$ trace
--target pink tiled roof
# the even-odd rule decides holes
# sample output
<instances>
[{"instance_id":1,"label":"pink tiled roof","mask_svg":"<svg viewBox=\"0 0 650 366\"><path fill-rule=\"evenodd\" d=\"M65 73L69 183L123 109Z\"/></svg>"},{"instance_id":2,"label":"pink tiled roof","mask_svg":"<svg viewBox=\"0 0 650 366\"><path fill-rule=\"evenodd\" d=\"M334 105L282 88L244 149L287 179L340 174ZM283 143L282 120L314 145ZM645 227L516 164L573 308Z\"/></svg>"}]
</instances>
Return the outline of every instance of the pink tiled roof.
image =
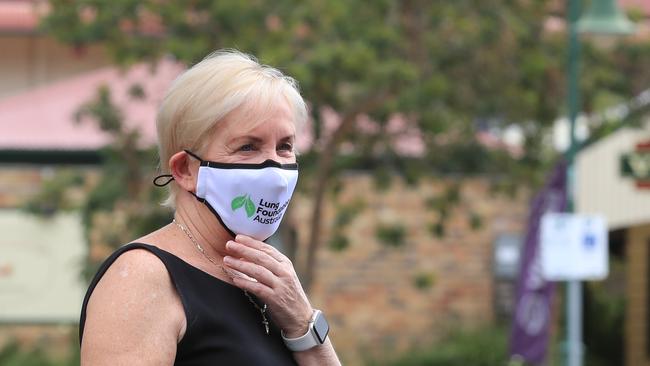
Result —
<instances>
[{"instance_id":1,"label":"pink tiled roof","mask_svg":"<svg viewBox=\"0 0 650 366\"><path fill-rule=\"evenodd\" d=\"M8 1L0 1L0 31L21 32L29 32L34 31L37 27L40 16L47 9L43 6L37 6L37 2L31 1L10 0Z\"/></svg>"},{"instance_id":2,"label":"pink tiled roof","mask_svg":"<svg viewBox=\"0 0 650 366\"><path fill-rule=\"evenodd\" d=\"M111 89L112 101L124 110L126 127L140 129L142 145L152 145L156 142L155 117L158 106L171 82L183 69L182 65L169 61L161 61L152 75L150 65L138 64L125 72L113 67L107 67L0 100L0 149L37 150L94 150L102 147L110 142L110 136L100 130L93 121L75 122L74 115L81 105L95 97L100 86L105 85ZM138 84L144 89L145 99L135 100L129 97L128 92L133 84Z\"/></svg>"}]
</instances>

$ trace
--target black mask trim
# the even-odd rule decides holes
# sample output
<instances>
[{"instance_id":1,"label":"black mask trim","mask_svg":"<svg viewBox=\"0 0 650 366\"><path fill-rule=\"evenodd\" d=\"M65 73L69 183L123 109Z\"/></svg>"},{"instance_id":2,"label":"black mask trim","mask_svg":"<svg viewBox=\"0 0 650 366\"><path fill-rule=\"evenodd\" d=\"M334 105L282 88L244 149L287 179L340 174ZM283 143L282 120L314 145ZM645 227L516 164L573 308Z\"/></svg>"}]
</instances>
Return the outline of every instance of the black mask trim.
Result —
<instances>
[{"instance_id":1,"label":"black mask trim","mask_svg":"<svg viewBox=\"0 0 650 366\"><path fill-rule=\"evenodd\" d=\"M254 164L246 163L224 163L204 160L197 155L188 150L184 150L187 154L191 156L200 161L201 166L224 169L260 169L265 168L272 167L289 170L298 170L298 164L294 163L282 164L276 161L269 159L261 163Z\"/></svg>"},{"instance_id":2,"label":"black mask trim","mask_svg":"<svg viewBox=\"0 0 650 366\"><path fill-rule=\"evenodd\" d=\"M219 214L216 211L205 199L198 197L195 193L191 192L188 193L192 194L199 202L201 202L207 206L210 211L214 214L222 226L233 238L237 235L230 229L228 227L223 221Z\"/></svg>"}]
</instances>

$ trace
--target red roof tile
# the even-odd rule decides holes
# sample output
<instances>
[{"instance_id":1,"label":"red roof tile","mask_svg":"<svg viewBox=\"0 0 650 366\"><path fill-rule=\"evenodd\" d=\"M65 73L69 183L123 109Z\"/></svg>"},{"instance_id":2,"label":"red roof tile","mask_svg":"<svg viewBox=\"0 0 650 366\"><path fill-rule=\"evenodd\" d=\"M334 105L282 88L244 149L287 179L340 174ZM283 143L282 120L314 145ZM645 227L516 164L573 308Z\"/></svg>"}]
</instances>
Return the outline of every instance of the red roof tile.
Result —
<instances>
[{"instance_id":1,"label":"red roof tile","mask_svg":"<svg viewBox=\"0 0 650 366\"><path fill-rule=\"evenodd\" d=\"M47 7L43 2L10 0L8 1L0 1L0 31L9 32L33 32L37 28L40 16L46 11Z\"/></svg>"},{"instance_id":2,"label":"red roof tile","mask_svg":"<svg viewBox=\"0 0 650 366\"><path fill-rule=\"evenodd\" d=\"M105 85L110 88L113 102L122 108L129 128L137 128L141 131L143 145L152 145L156 142L155 116L160 102L171 82L183 69L182 65L169 61L163 61L158 64L155 74L151 74L149 65L137 65L124 72L112 67L101 69L0 100L0 150L94 150L100 148L110 142L110 136L103 132L91 121L75 122L74 115L80 105L96 96L98 87ZM145 90L145 100L135 100L129 97L128 91L133 84L138 84Z\"/></svg>"}]
</instances>

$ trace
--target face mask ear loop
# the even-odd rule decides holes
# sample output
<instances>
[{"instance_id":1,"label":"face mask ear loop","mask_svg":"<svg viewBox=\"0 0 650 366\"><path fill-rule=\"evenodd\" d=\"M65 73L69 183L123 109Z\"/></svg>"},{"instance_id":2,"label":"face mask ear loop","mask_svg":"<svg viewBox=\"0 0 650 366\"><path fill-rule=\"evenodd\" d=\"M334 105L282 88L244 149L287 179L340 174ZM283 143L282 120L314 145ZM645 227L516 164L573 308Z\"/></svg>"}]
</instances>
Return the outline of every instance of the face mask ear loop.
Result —
<instances>
[{"instance_id":1,"label":"face mask ear loop","mask_svg":"<svg viewBox=\"0 0 650 366\"><path fill-rule=\"evenodd\" d=\"M153 180L153 184L158 187L163 187L167 185L172 181L174 180L174 177L170 174L163 174L156 176ZM161 183L160 181L166 179L168 179Z\"/></svg>"},{"instance_id":2,"label":"face mask ear loop","mask_svg":"<svg viewBox=\"0 0 650 366\"><path fill-rule=\"evenodd\" d=\"M196 159L200 162L203 163L204 161L200 157L189 150L186 149L182 150L192 157Z\"/></svg>"},{"instance_id":3,"label":"face mask ear loop","mask_svg":"<svg viewBox=\"0 0 650 366\"><path fill-rule=\"evenodd\" d=\"M200 157L189 150L187 149L182 150L192 157L198 160L203 164L203 159L200 158ZM204 203L205 201L205 199L198 196L193 192L192 191L188 191L188 193L189 193L195 197L198 201Z\"/></svg>"}]
</instances>

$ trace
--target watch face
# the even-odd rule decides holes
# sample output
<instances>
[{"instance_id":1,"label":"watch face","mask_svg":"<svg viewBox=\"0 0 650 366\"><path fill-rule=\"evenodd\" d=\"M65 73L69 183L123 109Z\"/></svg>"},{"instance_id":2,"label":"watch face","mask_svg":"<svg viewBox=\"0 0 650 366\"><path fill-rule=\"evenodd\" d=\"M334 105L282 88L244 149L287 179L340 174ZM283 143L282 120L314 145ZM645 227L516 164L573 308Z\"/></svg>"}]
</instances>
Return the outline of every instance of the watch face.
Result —
<instances>
[{"instance_id":1,"label":"watch face","mask_svg":"<svg viewBox=\"0 0 650 366\"><path fill-rule=\"evenodd\" d=\"M324 343L329 332L329 326L327 321L325 317L322 312L319 312L314 322L313 328L316 335L321 345Z\"/></svg>"}]
</instances>

